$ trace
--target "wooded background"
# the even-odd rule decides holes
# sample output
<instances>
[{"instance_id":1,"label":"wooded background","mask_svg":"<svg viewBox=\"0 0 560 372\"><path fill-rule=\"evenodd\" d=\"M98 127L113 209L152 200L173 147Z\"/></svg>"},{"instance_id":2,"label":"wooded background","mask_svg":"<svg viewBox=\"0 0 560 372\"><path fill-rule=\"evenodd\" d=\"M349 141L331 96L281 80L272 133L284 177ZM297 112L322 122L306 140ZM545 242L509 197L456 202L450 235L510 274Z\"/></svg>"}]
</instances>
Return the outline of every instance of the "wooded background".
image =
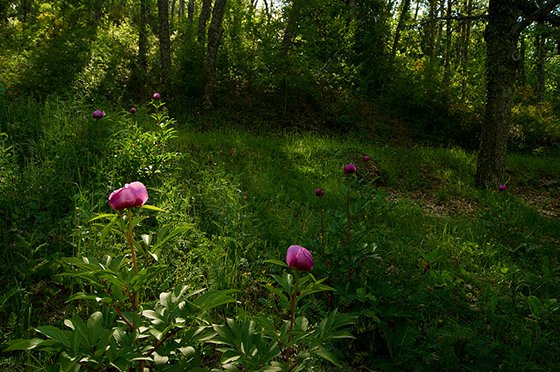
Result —
<instances>
[{"instance_id":1,"label":"wooded background","mask_svg":"<svg viewBox=\"0 0 560 372\"><path fill-rule=\"evenodd\" d=\"M559 0L402 0L299 0L285 1L263 0L142 0L0 1L0 83L9 95L30 96L40 100L52 95L77 97L91 103L106 100L125 106L130 105L158 89L177 110L191 112L226 110L242 121L311 128L328 128L343 131L359 123L390 135L453 144L480 151L476 184L480 187L494 187L505 179L505 157L508 141L520 149L536 149L556 145L558 137L557 110L560 77L558 15Z\"/></svg>"}]
</instances>

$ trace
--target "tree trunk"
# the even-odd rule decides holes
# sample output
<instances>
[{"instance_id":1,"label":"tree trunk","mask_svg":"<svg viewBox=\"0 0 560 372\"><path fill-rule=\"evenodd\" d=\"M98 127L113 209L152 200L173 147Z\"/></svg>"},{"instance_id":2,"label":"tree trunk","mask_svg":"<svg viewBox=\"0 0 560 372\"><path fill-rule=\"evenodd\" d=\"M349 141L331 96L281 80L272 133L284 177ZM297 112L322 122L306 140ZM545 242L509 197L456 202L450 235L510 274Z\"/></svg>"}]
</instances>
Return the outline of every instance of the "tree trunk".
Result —
<instances>
[{"instance_id":1,"label":"tree trunk","mask_svg":"<svg viewBox=\"0 0 560 372\"><path fill-rule=\"evenodd\" d=\"M286 26L284 32L283 38L281 44L282 53L287 54L296 36L298 25L300 21L301 15L302 0L293 0L292 4L289 8L284 8L285 10L287 9L286 18Z\"/></svg>"},{"instance_id":2,"label":"tree trunk","mask_svg":"<svg viewBox=\"0 0 560 372\"><path fill-rule=\"evenodd\" d=\"M161 90L164 93L170 93L171 69L171 50L169 28L169 4L168 0L158 0L159 35L161 64L160 68Z\"/></svg>"},{"instance_id":3,"label":"tree trunk","mask_svg":"<svg viewBox=\"0 0 560 372\"><path fill-rule=\"evenodd\" d=\"M445 96L447 102L449 92L449 88L451 84L451 65L452 43L452 32L453 34L452 25L452 0L447 0L446 21L446 31L445 52L444 65L443 88L446 93Z\"/></svg>"},{"instance_id":4,"label":"tree trunk","mask_svg":"<svg viewBox=\"0 0 560 372\"><path fill-rule=\"evenodd\" d=\"M539 3L507 0L489 0L488 22L485 34L486 44L486 97L485 114L480 139L481 143L478 158L475 185L480 188L494 188L505 180L506 157L509 125L516 74L520 58L517 48L518 41L521 31L533 22L544 19L560 5L560 0L551 0Z\"/></svg>"},{"instance_id":5,"label":"tree trunk","mask_svg":"<svg viewBox=\"0 0 560 372\"><path fill-rule=\"evenodd\" d=\"M138 53L137 60L138 66L142 71L142 75L146 72L147 64L147 28L149 15L148 13L149 11L148 0L140 0L139 38L138 41Z\"/></svg>"},{"instance_id":6,"label":"tree trunk","mask_svg":"<svg viewBox=\"0 0 560 372\"><path fill-rule=\"evenodd\" d=\"M539 102L543 102L545 97L545 72L546 50L545 46L546 42L546 37L543 33L540 27L537 27L537 32L535 36L535 63L536 83L534 91L536 97Z\"/></svg>"},{"instance_id":7,"label":"tree trunk","mask_svg":"<svg viewBox=\"0 0 560 372\"><path fill-rule=\"evenodd\" d=\"M204 44L206 40L206 31L208 20L210 19L212 0L202 0L202 5L201 12L199 17L198 26L197 36L197 40L200 44Z\"/></svg>"},{"instance_id":8,"label":"tree trunk","mask_svg":"<svg viewBox=\"0 0 560 372\"><path fill-rule=\"evenodd\" d=\"M481 144L478 159L475 183L478 188L495 188L501 183L506 181L505 168L509 126L518 58L517 45L519 34L517 20L520 15L516 8L515 3L510 0L490 0L488 22L485 33L486 45L486 97L485 114L481 134Z\"/></svg>"},{"instance_id":9,"label":"tree trunk","mask_svg":"<svg viewBox=\"0 0 560 372\"><path fill-rule=\"evenodd\" d=\"M203 100L204 107L208 109L213 106L213 102L215 86L217 60L220 42L221 37L223 33L222 24L225 8L226 0L215 0L215 1L212 13L212 18L208 32L208 43L206 63L205 67L206 77L206 82Z\"/></svg>"},{"instance_id":10,"label":"tree trunk","mask_svg":"<svg viewBox=\"0 0 560 372\"><path fill-rule=\"evenodd\" d=\"M470 18L472 14L472 0L465 0L466 14L467 18L464 22L463 28L462 39L461 53L459 65L460 65L462 83L461 81L461 100L464 101L466 97L468 74L469 48L471 32L471 22Z\"/></svg>"},{"instance_id":11,"label":"tree trunk","mask_svg":"<svg viewBox=\"0 0 560 372\"><path fill-rule=\"evenodd\" d=\"M135 63L133 64L131 74L128 83L128 89L134 99L141 99L145 95L147 72L147 59L148 41L147 28L149 13L148 0L141 0L140 5L138 21L138 50Z\"/></svg>"},{"instance_id":12,"label":"tree trunk","mask_svg":"<svg viewBox=\"0 0 560 372\"><path fill-rule=\"evenodd\" d=\"M400 39L401 32L404 26L405 21L409 11L411 0L403 0L401 11L395 31L395 33L391 50L389 65L391 66L393 64L396 54L398 46Z\"/></svg>"},{"instance_id":13,"label":"tree trunk","mask_svg":"<svg viewBox=\"0 0 560 372\"><path fill-rule=\"evenodd\" d=\"M192 25L194 20L194 10L195 12L194 5L194 0L188 0L187 9L187 19L189 24Z\"/></svg>"}]
</instances>

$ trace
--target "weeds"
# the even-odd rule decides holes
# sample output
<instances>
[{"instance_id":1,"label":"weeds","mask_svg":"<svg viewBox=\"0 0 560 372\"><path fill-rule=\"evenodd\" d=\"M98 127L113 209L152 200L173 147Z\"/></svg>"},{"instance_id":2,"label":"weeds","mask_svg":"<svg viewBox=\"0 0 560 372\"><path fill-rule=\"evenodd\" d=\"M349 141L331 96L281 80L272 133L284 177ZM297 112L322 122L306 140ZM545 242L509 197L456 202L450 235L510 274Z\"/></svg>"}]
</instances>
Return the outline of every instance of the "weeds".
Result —
<instances>
[{"instance_id":1,"label":"weeds","mask_svg":"<svg viewBox=\"0 0 560 372\"><path fill-rule=\"evenodd\" d=\"M356 316L351 330L355 339L332 343L329 350L348 370L361 368L431 370L553 369L557 366L560 265L557 251L560 228L555 207L558 164L554 155L510 155L508 189L502 192L478 191L472 185L475 155L460 149L382 147L360 141L321 136L316 134L258 135L235 129L190 130L188 122L175 122L161 107L137 106L137 113L103 107L107 115L98 120L91 118L92 106L53 100L41 108L31 103L1 103L0 116L0 175L1 247L5 267L0 300L2 342L29 336L29 329L46 320L61 321L60 311L84 316L89 306L64 304L65 298L89 288L69 277L59 278L61 256L91 256L101 240L110 255L122 254L123 245L118 238L86 222L106 207L107 194L116 186L132 177L150 183L150 200L168 211L144 220L137 226L138 236L155 244L176 229L178 220L190 228L162 245L161 263L170 274L155 278L146 289L148 298L187 282L192 288L237 289L233 296L237 302L217 311L217 318L238 320L215 325L221 336L214 344L231 354L240 350L226 338L227 329L279 332L286 315L272 292L266 290L266 284L279 283L284 269L263 262L281 256L287 246L300 241L315 257L314 276L325 278L324 284L335 289L307 297L301 308L313 330L335 310ZM42 364L28 355L2 356L2 365ZM254 347L262 340L274 353L260 355L269 362L278 356L269 335L261 339L246 339ZM341 169L351 161L357 166L352 181L346 180ZM310 361L317 368L327 368L319 358ZM218 360L205 355L202 360L210 364ZM271 313L272 326L261 317ZM315 189L324 191L319 199Z\"/></svg>"}]
</instances>

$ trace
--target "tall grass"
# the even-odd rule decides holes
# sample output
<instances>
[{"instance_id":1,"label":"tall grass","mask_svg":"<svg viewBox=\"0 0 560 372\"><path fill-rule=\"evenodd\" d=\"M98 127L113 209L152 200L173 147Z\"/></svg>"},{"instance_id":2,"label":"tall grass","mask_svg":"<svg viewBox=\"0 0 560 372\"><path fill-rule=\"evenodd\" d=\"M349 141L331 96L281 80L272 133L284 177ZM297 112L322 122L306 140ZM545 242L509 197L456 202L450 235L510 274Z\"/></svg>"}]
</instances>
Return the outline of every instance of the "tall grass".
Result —
<instances>
[{"instance_id":1,"label":"tall grass","mask_svg":"<svg viewBox=\"0 0 560 372\"><path fill-rule=\"evenodd\" d=\"M356 340L339 345L337 351L350 369L415 370L437 370L554 369L558 362L560 308L558 246L560 222L553 212L559 177L557 157L512 154L508 159L510 178L508 191L477 191L472 184L476 156L459 148L397 147L366 142L359 138L326 136L316 133L260 134L236 128L197 130L186 122L177 123L178 133L165 150L177 156L155 176L144 173L143 157L123 162L124 146L134 146L136 129L152 131L148 107L134 117L118 109L107 109L108 116L99 122L90 118L91 106L54 100L41 107L29 102L4 102L0 108L1 155L0 194L2 258L7 269L1 274L3 295L0 299L2 341L22 336L37 320L36 315L56 321L61 311L80 311L65 307L65 296L73 290L71 281L63 282L56 277L59 256L96 251L101 229L87 221L96 213L106 211L106 197L114 186L137 174L147 185L153 202L169 212L145 221L145 231L168 229L187 223L191 228L168 244L162 256L171 273L154 281L154 292L168 284L187 283L197 286L240 289L238 306L228 309L229 313L268 313L273 308L270 296L262 291L274 269L263 262L269 258L281 259L290 244L304 244L316 257L316 276L326 276L337 292L303 304L311 319L333 307L359 316L353 331ZM346 240L346 192L350 193L351 242ZM352 160L359 168L355 177L345 177L341 167ZM325 237L323 242L320 209L324 210ZM326 192L320 199L313 192L319 186ZM372 158L368 163L361 159L365 152Z\"/></svg>"}]
</instances>

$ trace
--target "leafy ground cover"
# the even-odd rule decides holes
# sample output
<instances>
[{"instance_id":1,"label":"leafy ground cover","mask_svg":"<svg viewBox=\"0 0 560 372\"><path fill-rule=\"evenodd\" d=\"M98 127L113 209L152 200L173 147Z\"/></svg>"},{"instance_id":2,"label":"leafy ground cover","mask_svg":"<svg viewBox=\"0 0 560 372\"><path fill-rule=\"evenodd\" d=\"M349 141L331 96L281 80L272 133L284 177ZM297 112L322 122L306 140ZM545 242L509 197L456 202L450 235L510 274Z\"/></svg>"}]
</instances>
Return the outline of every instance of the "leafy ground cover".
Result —
<instances>
[{"instance_id":1,"label":"leafy ground cover","mask_svg":"<svg viewBox=\"0 0 560 372\"><path fill-rule=\"evenodd\" d=\"M338 368L316 356L307 356L308 369L381 370L554 370L559 363L560 273L558 249L560 242L559 200L560 162L557 154L511 154L508 159L510 179L506 191L479 191L472 186L476 155L459 148L402 147L353 133L337 136L314 132L292 133L248 131L230 123L205 129L184 118L175 121L158 102L139 106L133 115L128 109L107 108L102 119L90 117L95 106L51 100L40 106L29 102L0 102L0 172L1 250L6 269L1 273L0 309L2 316L0 339L4 344L17 338L38 337L33 328L45 323L60 326L67 317L90 314L94 303L65 301L87 287L75 278L61 275L66 269L62 258L122 251L122 237L90 219L110 211L106 197L125 182L142 181L150 193L150 203L168 211L149 217L138 226L139 233L157 238L184 227L162 246L159 258L167 271L150 279L146 300L174 286L220 290L236 289L233 302L204 316L210 323L225 324L225 318L238 319L243 326L262 316L282 320L288 311L269 289L286 270L266 260L283 260L288 245L304 245L315 257L313 275L335 290L307 297L298 310L314 325L332 311L356 317L349 330L354 339L325 343L325 349L340 362ZM15 370L34 369L57 361L48 353L2 352L1 366ZM219 346L200 345L200 363L207 368L222 368ZM356 165L357 173L345 174L342 167L351 162Z\"/></svg>"}]
</instances>

